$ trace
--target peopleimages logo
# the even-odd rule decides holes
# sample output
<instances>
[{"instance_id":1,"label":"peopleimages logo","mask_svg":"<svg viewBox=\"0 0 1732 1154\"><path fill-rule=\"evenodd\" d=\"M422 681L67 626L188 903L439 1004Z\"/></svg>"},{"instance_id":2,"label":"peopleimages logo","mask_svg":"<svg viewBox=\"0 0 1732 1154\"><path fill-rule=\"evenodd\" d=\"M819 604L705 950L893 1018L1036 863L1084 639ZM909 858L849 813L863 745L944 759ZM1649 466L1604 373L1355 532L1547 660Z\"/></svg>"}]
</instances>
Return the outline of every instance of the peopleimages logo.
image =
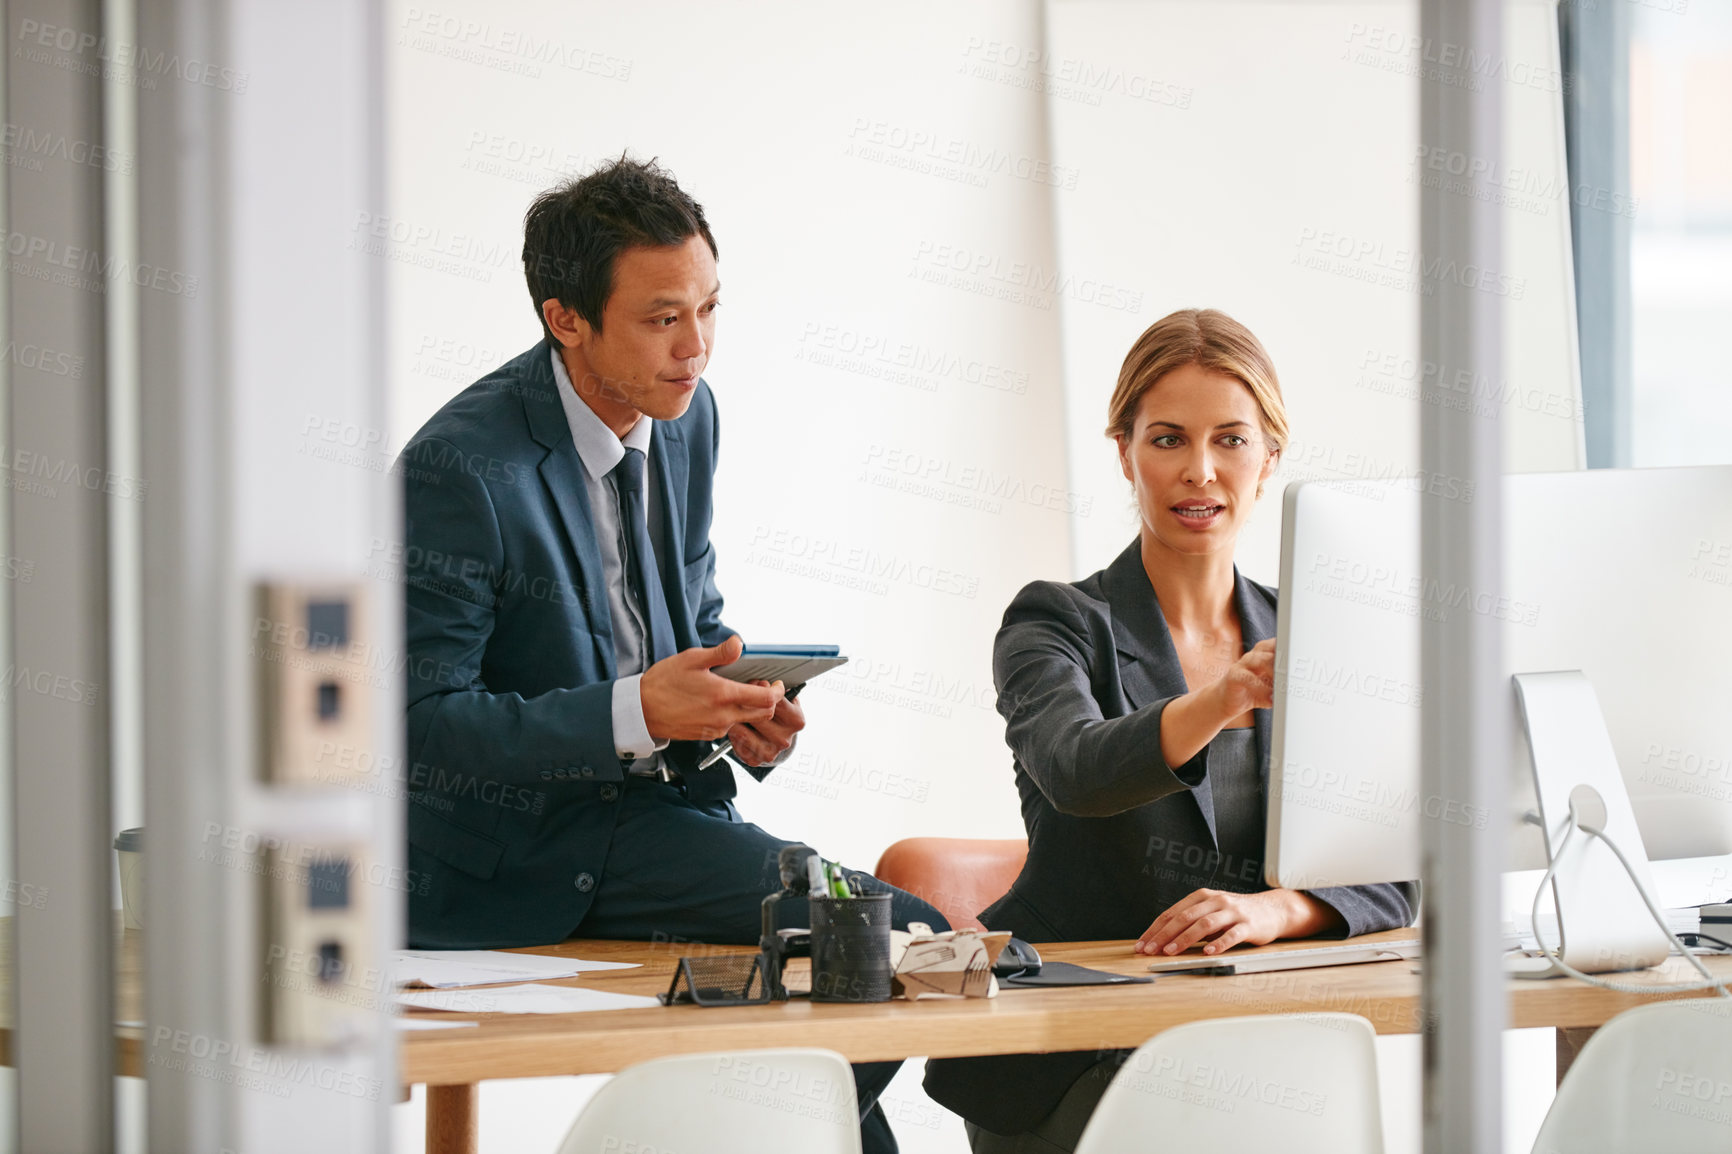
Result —
<instances>
[{"instance_id":1,"label":"peopleimages logo","mask_svg":"<svg viewBox=\"0 0 1732 1154\"><path fill-rule=\"evenodd\" d=\"M928 498L950 505L1000 512L1004 504L1017 504L1087 517L1092 511L1093 499L1062 486L1027 479L972 463L964 463L939 455L875 443L867 449L860 480L874 486Z\"/></svg>"},{"instance_id":2,"label":"peopleimages logo","mask_svg":"<svg viewBox=\"0 0 1732 1154\"><path fill-rule=\"evenodd\" d=\"M1416 179L1424 186L1526 212L1545 214L1562 200L1575 207L1635 218L1637 199L1615 190L1581 184L1573 185L1555 175L1546 175L1535 169L1507 165L1501 160L1474 156L1458 151L1422 144L1417 147L1410 183Z\"/></svg>"},{"instance_id":3,"label":"peopleimages logo","mask_svg":"<svg viewBox=\"0 0 1732 1154\"><path fill-rule=\"evenodd\" d=\"M1026 47L1009 42L970 36L962 54L964 62L959 70L967 75L1094 106L1102 105L1104 95L1188 110L1195 91L1190 86L1077 57L1055 54L1046 48Z\"/></svg>"},{"instance_id":4,"label":"peopleimages logo","mask_svg":"<svg viewBox=\"0 0 1732 1154\"><path fill-rule=\"evenodd\" d=\"M8 270L30 278L90 291L104 292L109 281L129 281L137 287L153 289L191 298L197 297L198 277L145 263L134 264L124 259L79 246L66 244L54 239L13 231L6 234L5 250Z\"/></svg>"},{"instance_id":5,"label":"peopleimages logo","mask_svg":"<svg viewBox=\"0 0 1732 1154\"><path fill-rule=\"evenodd\" d=\"M118 153L103 145L70 138L62 134L9 122L5 122L0 128L0 146L6 151L6 164L41 172L43 159L56 159L72 165L93 167L104 171L130 174L135 166L131 154Z\"/></svg>"},{"instance_id":6,"label":"peopleimages logo","mask_svg":"<svg viewBox=\"0 0 1732 1154\"><path fill-rule=\"evenodd\" d=\"M1007 259L1003 255L923 239L917 244L909 277L928 283L953 288L1050 311L1057 296L1117 311L1141 312L1144 294L1091 278L1062 273L1033 262Z\"/></svg>"},{"instance_id":7,"label":"peopleimages logo","mask_svg":"<svg viewBox=\"0 0 1732 1154\"><path fill-rule=\"evenodd\" d=\"M1347 48L1344 58L1363 64L1477 92L1482 91L1487 80L1500 81L1545 92L1571 94L1574 79L1548 64L1511 59L1501 53L1491 53L1471 45L1442 41L1397 29L1350 21L1346 34Z\"/></svg>"},{"instance_id":8,"label":"peopleimages logo","mask_svg":"<svg viewBox=\"0 0 1732 1154\"><path fill-rule=\"evenodd\" d=\"M1021 396L1029 392L1029 373L881 332L840 324L811 321L805 324L794 353L795 359L819 366L908 386L927 392L937 391L941 382L951 381Z\"/></svg>"},{"instance_id":9,"label":"peopleimages logo","mask_svg":"<svg viewBox=\"0 0 1732 1154\"><path fill-rule=\"evenodd\" d=\"M22 368L75 379L84 376L85 356L61 351L31 343L19 343L8 339L4 345L2 355L7 362Z\"/></svg>"},{"instance_id":10,"label":"peopleimages logo","mask_svg":"<svg viewBox=\"0 0 1732 1154\"><path fill-rule=\"evenodd\" d=\"M1318 810L1388 828L1395 828L1403 815L1416 813L1428 820L1480 830L1487 828L1490 814L1486 808L1436 794L1424 795L1413 789L1397 789L1386 782L1365 778L1333 768L1320 768L1309 763L1289 762L1283 766L1281 779L1283 803Z\"/></svg>"},{"instance_id":11,"label":"peopleimages logo","mask_svg":"<svg viewBox=\"0 0 1732 1154\"><path fill-rule=\"evenodd\" d=\"M339 1094L378 1102L384 1083L351 1070L273 1049L269 1050L202 1033L158 1025L153 1028L147 1065L159 1069L192 1074L288 1099L297 1085Z\"/></svg>"},{"instance_id":12,"label":"peopleimages logo","mask_svg":"<svg viewBox=\"0 0 1732 1154\"><path fill-rule=\"evenodd\" d=\"M143 75L147 81L157 76L172 77L191 83L239 94L246 92L250 77L244 72L162 50L152 51L131 42L111 40L108 36L24 18L19 24L17 56L35 63L49 63L65 68L67 64L80 65L75 70L124 80L128 78L113 75L116 69L129 69ZM94 58L96 64L80 64L87 53ZM66 54L57 59L47 54L51 51ZM154 83L147 83L141 87L154 87Z\"/></svg>"},{"instance_id":13,"label":"peopleimages logo","mask_svg":"<svg viewBox=\"0 0 1732 1154\"><path fill-rule=\"evenodd\" d=\"M826 572L858 580L840 583L883 595L888 581L919 589L974 599L979 589L979 577L948 569L942 565L912 560L832 538L812 536L782 528L760 525L753 531L745 564L823 579Z\"/></svg>"},{"instance_id":14,"label":"peopleimages logo","mask_svg":"<svg viewBox=\"0 0 1732 1154\"><path fill-rule=\"evenodd\" d=\"M922 127L911 127L866 117L855 117L844 154L985 187L988 176L1006 176L1069 190L1077 186L1079 170L1045 159L981 144Z\"/></svg>"},{"instance_id":15,"label":"peopleimages logo","mask_svg":"<svg viewBox=\"0 0 1732 1154\"><path fill-rule=\"evenodd\" d=\"M1434 284L1449 283L1519 301L1525 297L1526 278L1469 262L1465 263L1440 256L1428 258L1416 250L1389 245L1381 240L1334 230L1305 227L1300 230L1293 263L1384 286L1431 295Z\"/></svg>"},{"instance_id":16,"label":"peopleimages logo","mask_svg":"<svg viewBox=\"0 0 1732 1154\"><path fill-rule=\"evenodd\" d=\"M1525 385L1464 366L1417 359L1407 354L1366 348L1360 357L1357 387L1386 394L1396 395L1487 417L1500 406L1581 422L1585 419L1580 402L1572 394L1558 394L1530 384Z\"/></svg>"},{"instance_id":17,"label":"peopleimages logo","mask_svg":"<svg viewBox=\"0 0 1732 1154\"><path fill-rule=\"evenodd\" d=\"M553 65L610 81L629 82L634 61L556 39L540 37L534 32L413 6L405 9L398 45L533 78L541 76L541 65Z\"/></svg>"}]
</instances>

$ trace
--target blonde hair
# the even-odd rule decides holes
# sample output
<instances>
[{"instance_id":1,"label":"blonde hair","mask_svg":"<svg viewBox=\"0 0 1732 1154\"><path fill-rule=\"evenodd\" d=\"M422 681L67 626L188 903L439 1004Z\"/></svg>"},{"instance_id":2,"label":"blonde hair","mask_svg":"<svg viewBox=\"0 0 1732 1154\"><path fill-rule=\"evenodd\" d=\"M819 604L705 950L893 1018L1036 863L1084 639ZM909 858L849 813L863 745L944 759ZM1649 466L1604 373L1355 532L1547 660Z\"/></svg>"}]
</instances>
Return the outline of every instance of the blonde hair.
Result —
<instances>
[{"instance_id":1,"label":"blonde hair","mask_svg":"<svg viewBox=\"0 0 1732 1154\"><path fill-rule=\"evenodd\" d=\"M1264 436L1273 452L1280 453L1288 442L1289 426L1277 375L1266 349L1244 325L1215 309L1187 309L1174 312L1154 323L1139 337L1125 358L1109 406L1108 437L1131 437L1141 399L1167 373L1192 363L1230 376L1247 386L1260 410Z\"/></svg>"}]
</instances>

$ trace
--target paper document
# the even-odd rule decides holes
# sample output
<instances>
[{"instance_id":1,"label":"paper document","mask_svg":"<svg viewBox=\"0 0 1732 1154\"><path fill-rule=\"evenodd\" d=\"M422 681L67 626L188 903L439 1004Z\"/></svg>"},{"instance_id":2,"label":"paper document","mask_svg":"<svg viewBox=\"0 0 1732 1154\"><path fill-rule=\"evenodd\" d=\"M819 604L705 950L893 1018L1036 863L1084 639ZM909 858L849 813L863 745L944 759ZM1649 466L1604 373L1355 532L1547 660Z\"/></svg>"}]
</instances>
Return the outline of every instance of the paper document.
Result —
<instances>
[{"instance_id":1,"label":"paper document","mask_svg":"<svg viewBox=\"0 0 1732 1154\"><path fill-rule=\"evenodd\" d=\"M660 1006L656 997L613 993L587 988L536 984L461 990L404 990L397 993L399 1005L412 1008L460 1013L506 1013L549 1014L626 1009Z\"/></svg>"},{"instance_id":2,"label":"paper document","mask_svg":"<svg viewBox=\"0 0 1732 1154\"><path fill-rule=\"evenodd\" d=\"M1725 902L1732 897L1732 854L1723 856L1650 861L1649 866L1659 904L1666 908L1697 907Z\"/></svg>"},{"instance_id":3,"label":"paper document","mask_svg":"<svg viewBox=\"0 0 1732 1154\"><path fill-rule=\"evenodd\" d=\"M397 1029L405 1031L417 1031L469 1027L477 1027L479 1023L472 1021L456 1021L418 1017L407 1017L397 1016L392 1019Z\"/></svg>"},{"instance_id":4,"label":"paper document","mask_svg":"<svg viewBox=\"0 0 1732 1154\"><path fill-rule=\"evenodd\" d=\"M394 951L390 964L393 981L401 985L439 989L512 982L521 982L573 977L585 972L639 967L637 963L611 962L486 950L454 951Z\"/></svg>"}]
</instances>

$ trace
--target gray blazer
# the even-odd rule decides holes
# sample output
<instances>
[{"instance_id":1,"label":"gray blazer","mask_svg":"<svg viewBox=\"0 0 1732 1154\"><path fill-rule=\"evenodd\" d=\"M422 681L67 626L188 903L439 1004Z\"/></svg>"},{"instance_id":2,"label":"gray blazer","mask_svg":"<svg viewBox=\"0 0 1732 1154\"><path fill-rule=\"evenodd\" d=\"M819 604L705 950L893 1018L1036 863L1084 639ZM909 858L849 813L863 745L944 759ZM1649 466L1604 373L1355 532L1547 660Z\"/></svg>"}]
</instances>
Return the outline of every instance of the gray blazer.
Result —
<instances>
[{"instance_id":1,"label":"gray blazer","mask_svg":"<svg viewBox=\"0 0 1732 1154\"><path fill-rule=\"evenodd\" d=\"M1030 845L1027 862L1008 892L980 915L984 924L1035 942L1135 939L1167 908L1200 887L1254 893L1265 889L1262 860L1237 860L1217 848L1206 748L1178 768L1166 765L1160 753L1160 720L1168 703L1188 690L1171 636L1142 564L1139 542L1134 541L1109 567L1073 584L1037 581L1025 587L1007 609L994 648L994 676ZM929 1062L925 1086L933 1097L987 1130L1002 1134L1021 1133L1045 1117L1077 1076L1102 1056L1089 1052ZM1340 913L1348 936L1409 925L1416 911L1417 885L1405 883L1308 890ZM1236 574L1235 599L1245 650L1276 633L1275 591ZM1271 711L1255 710L1255 737L1266 793Z\"/></svg>"}]
</instances>

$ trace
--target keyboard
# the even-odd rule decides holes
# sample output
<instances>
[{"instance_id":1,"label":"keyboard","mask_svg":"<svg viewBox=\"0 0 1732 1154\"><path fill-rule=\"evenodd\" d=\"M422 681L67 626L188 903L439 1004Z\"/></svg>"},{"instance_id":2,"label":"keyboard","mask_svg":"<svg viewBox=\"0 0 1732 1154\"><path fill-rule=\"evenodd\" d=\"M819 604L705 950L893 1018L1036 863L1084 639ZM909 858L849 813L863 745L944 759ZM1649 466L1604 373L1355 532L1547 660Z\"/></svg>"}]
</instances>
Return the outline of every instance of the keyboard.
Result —
<instances>
[{"instance_id":1,"label":"keyboard","mask_svg":"<svg viewBox=\"0 0 1732 1154\"><path fill-rule=\"evenodd\" d=\"M1268 952L1203 956L1191 954L1156 960L1149 965L1149 971L1159 974L1197 974L1224 976L1418 958L1422 952L1418 935L1411 939L1369 944L1351 942Z\"/></svg>"}]
</instances>

